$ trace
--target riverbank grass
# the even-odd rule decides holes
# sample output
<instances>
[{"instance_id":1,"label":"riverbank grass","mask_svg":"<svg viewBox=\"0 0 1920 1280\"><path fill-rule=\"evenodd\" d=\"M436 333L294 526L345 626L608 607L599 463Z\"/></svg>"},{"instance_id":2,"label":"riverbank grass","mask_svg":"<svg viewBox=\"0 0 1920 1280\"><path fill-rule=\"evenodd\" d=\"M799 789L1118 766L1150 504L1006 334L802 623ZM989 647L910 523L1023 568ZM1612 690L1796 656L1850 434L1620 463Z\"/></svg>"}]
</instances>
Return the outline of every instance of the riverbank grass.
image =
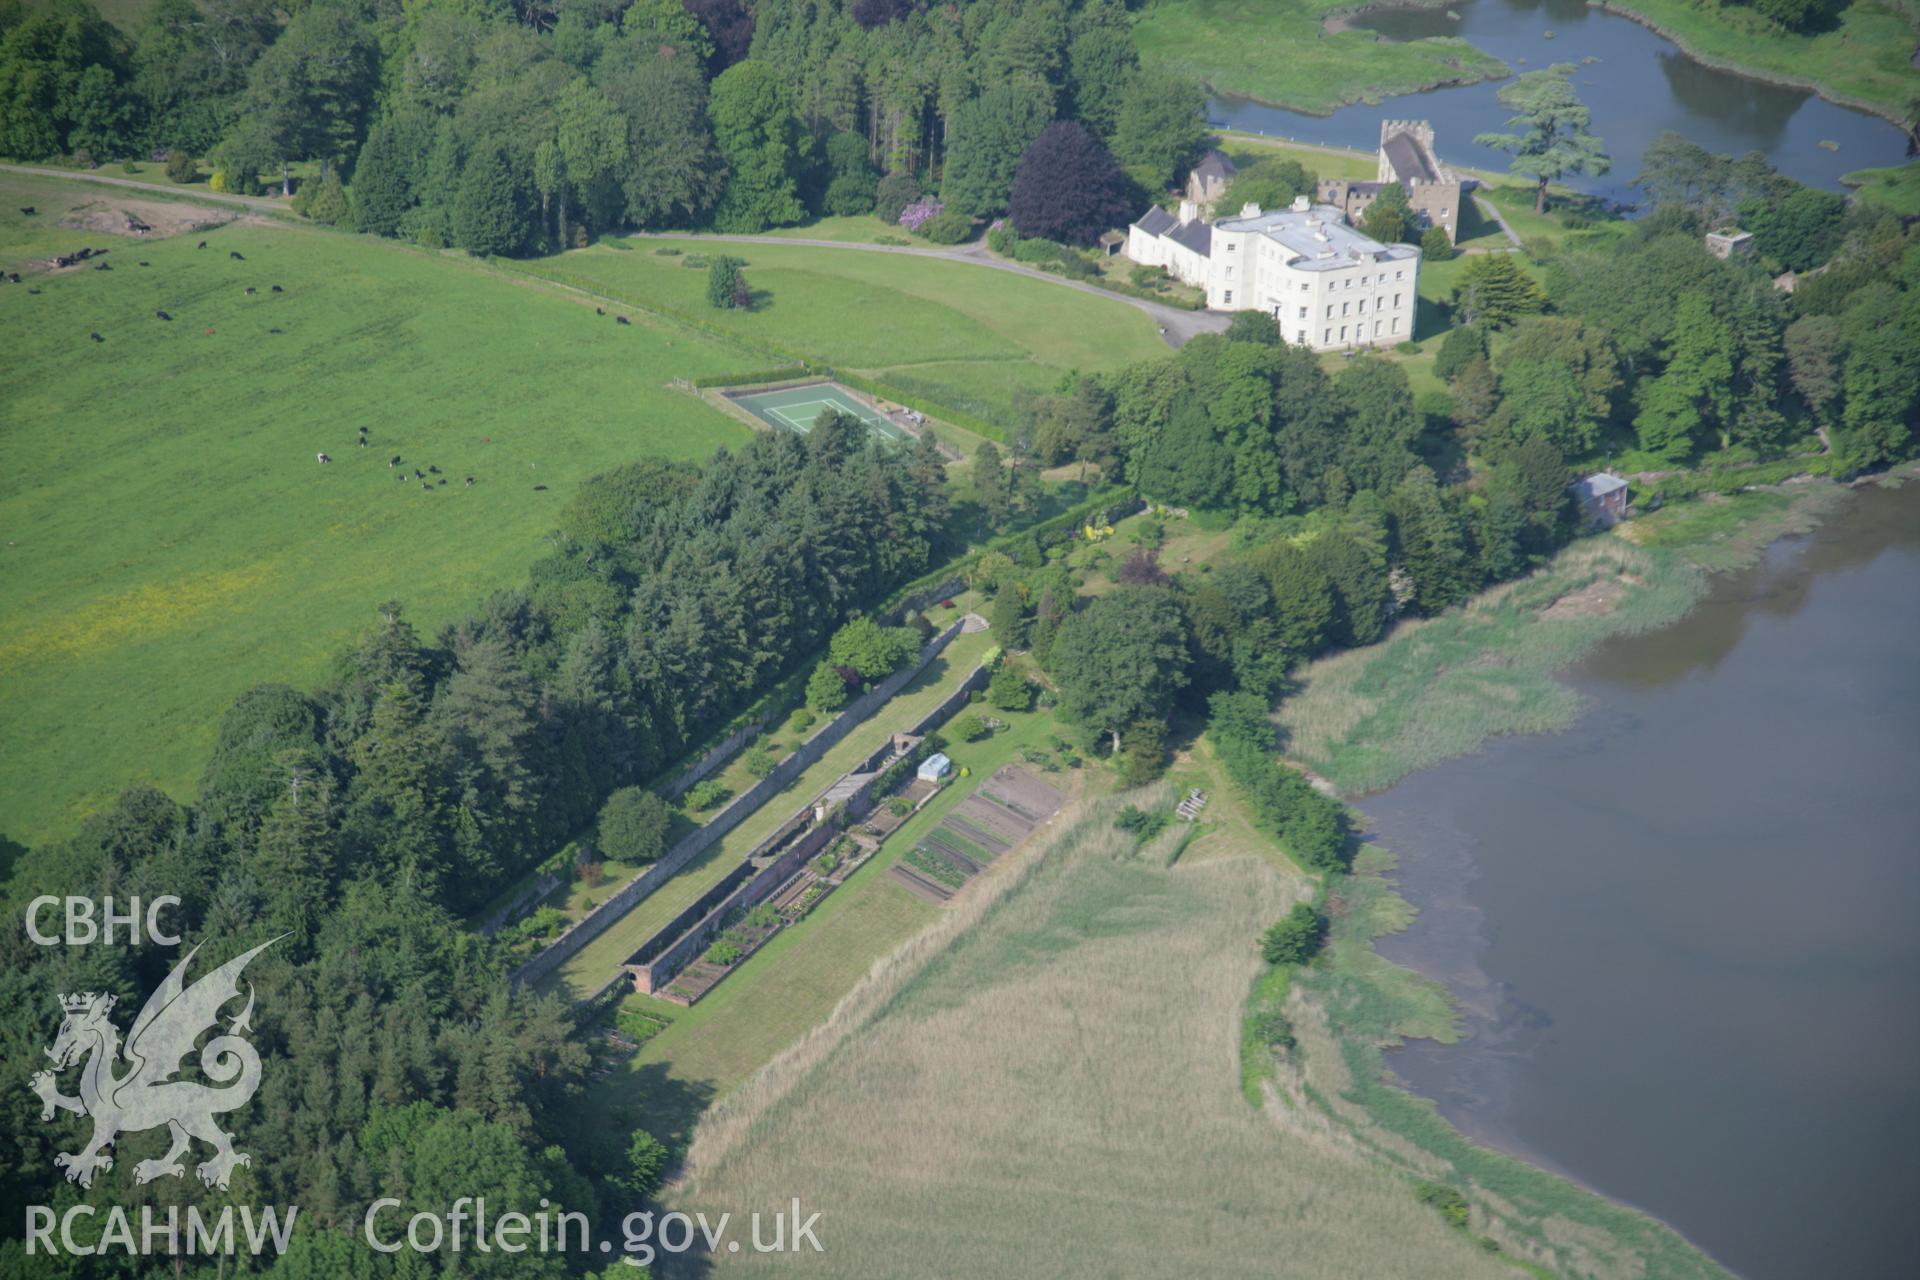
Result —
<instances>
[{"instance_id":1,"label":"riverbank grass","mask_svg":"<svg viewBox=\"0 0 1920 1280\"><path fill-rule=\"evenodd\" d=\"M1693 0L1605 0L1601 7L1637 18L1667 36L1700 61L1781 83L1817 89L1824 97L1862 107L1904 125L1917 89L1911 60L1920 13L1910 0L1856 0L1842 10L1833 28L1811 35L1792 34L1747 7Z\"/></svg>"},{"instance_id":2,"label":"riverbank grass","mask_svg":"<svg viewBox=\"0 0 1920 1280\"><path fill-rule=\"evenodd\" d=\"M1385 788L1412 771L1473 751L1496 734L1550 731L1572 723L1581 699L1555 675L1609 637L1644 632L1676 621L1705 589L1707 573L1749 565L1765 546L1782 535L1809 529L1847 493L1833 484L1808 484L1677 504L1608 534L1576 542L1537 572L1435 618L1402 622L1384 641L1369 648L1345 651L1311 664L1277 713L1286 754L1311 768L1348 796Z\"/></svg>"},{"instance_id":3,"label":"riverbank grass","mask_svg":"<svg viewBox=\"0 0 1920 1280\"><path fill-rule=\"evenodd\" d=\"M1372 1159L1407 1175L1409 1199L1416 1182L1435 1182L1460 1192L1469 1205L1471 1217L1460 1235L1497 1246L1495 1258L1532 1276L1658 1276L1672 1280L1726 1280L1726 1273L1662 1222L1462 1136L1441 1117L1432 1102L1394 1085L1381 1051L1416 1036L1451 1042L1459 1035L1456 1016L1445 990L1432 980L1383 959L1374 948L1374 939L1406 929L1416 911L1395 892L1390 876L1395 862L1389 851L1371 845L1361 851L1351 874L1331 882L1329 939L1322 960L1297 972L1288 1011L1299 1045L1278 1063L1276 1089L1308 1111L1332 1122Z\"/></svg>"},{"instance_id":4,"label":"riverbank grass","mask_svg":"<svg viewBox=\"0 0 1920 1280\"><path fill-rule=\"evenodd\" d=\"M1217 92L1322 115L1344 105L1448 85L1499 78L1509 71L1503 62L1457 38L1430 39L1398 43L1379 42L1371 32L1326 30L1322 22L1332 14L1353 9L1350 0L1166 0L1142 11L1133 30L1144 64L1198 78Z\"/></svg>"},{"instance_id":5,"label":"riverbank grass","mask_svg":"<svg viewBox=\"0 0 1920 1280\"><path fill-rule=\"evenodd\" d=\"M1855 199L1865 205L1881 208L1905 218L1920 217L1920 160L1902 166L1862 169L1842 175L1841 184L1854 189Z\"/></svg>"}]
</instances>

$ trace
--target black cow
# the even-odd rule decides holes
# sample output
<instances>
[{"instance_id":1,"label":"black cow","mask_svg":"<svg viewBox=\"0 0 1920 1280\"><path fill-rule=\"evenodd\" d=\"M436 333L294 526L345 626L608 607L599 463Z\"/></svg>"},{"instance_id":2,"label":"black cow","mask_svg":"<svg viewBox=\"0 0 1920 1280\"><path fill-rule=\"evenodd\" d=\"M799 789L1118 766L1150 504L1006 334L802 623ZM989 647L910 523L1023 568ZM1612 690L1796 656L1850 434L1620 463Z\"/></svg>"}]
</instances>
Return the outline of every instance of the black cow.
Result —
<instances>
[{"instance_id":1,"label":"black cow","mask_svg":"<svg viewBox=\"0 0 1920 1280\"><path fill-rule=\"evenodd\" d=\"M395 455L390 459L389 466L390 468L397 467L400 465L402 459L399 455Z\"/></svg>"},{"instance_id":2,"label":"black cow","mask_svg":"<svg viewBox=\"0 0 1920 1280\"><path fill-rule=\"evenodd\" d=\"M155 317L162 321L171 321L172 318L170 314L163 310L156 310Z\"/></svg>"},{"instance_id":3,"label":"black cow","mask_svg":"<svg viewBox=\"0 0 1920 1280\"><path fill-rule=\"evenodd\" d=\"M197 250L205 250L208 246L208 242L205 240L201 240L197 245Z\"/></svg>"},{"instance_id":4,"label":"black cow","mask_svg":"<svg viewBox=\"0 0 1920 1280\"><path fill-rule=\"evenodd\" d=\"M240 261L245 261L243 255L236 251L230 251L229 256L231 260Z\"/></svg>"},{"instance_id":5,"label":"black cow","mask_svg":"<svg viewBox=\"0 0 1920 1280\"><path fill-rule=\"evenodd\" d=\"M284 331L276 327L268 330L268 334L279 335Z\"/></svg>"},{"instance_id":6,"label":"black cow","mask_svg":"<svg viewBox=\"0 0 1920 1280\"><path fill-rule=\"evenodd\" d=\"M253 287L246 287L244 293L248 296L252 296L258 291Z\"/></svg>"},{"instance_id":7,"label":"black cow","mask_svg":"<svg viewBox=\"0 0 1920 1280\"><path fill-rule=\"evenodd\" d=\"M445 486L447 483L446 477L442 477L436 482L438 486Z\"/></svg>"},{"instance_id":8,"label":"black cow","mask_svg":"<svg viewBox=\"0 0 1920 1280\"><path fill-rule=\"evenodd\" d=\"M474 476L470 475L465 477L465 485L468 487L472 487L476 482Z\"/></svg>"},{"instance_id":9,"label":"black cow","mask_svg":"<svg viewBox=\"0 0 1920 1280\"><path fill-rule=\"evenodd\" d=\"M25 216L35 216L37 207L29 206L20 208L20 213Z\"/></svg>"},{"instance_id":10,"label":"black cow","mask_svg":"<svg viewBox=\"0 0 1920 1280\"><path fill-rule=\"evenodd\" d=\"M423 481L420 487L425 491L432 492L432 485Z\"/></svg>"},{"instance_id":11,"label":"black cow","mask_svg":"<svg viewBox=\"0 0 1920 1280\"><path fill-rule=\"evenodd\" d=\"M630 324L629 319L623 315L619 315L615 317L618 325L626 326Z\"/></svg>"},{"instance_id":12,"label":"black cow","mask_svg":"<svg viewBox=\"0 0 1920 1280\"><path fill-rule=\"evenodd\" d=\"M96 264L94 268L97 271L110 271L113 269L110 264L103 262Z\"/></svg>"},{"instance_id":13,"label":"black cow","mask_svg":"<svg viewBox=\"0 0 1920 1280\"><path fill-rule=\"evenodd\" d=\"M417 468L413 470L413 478L424 480L424 474Z\"/></svg>"},{"instance_id":14,"label":"black cow","mask_svg":"<svg viewBox=\"0 0 1920 1280\"><path fill-rule=\"evenodd\" d=\"M271 292L277 294L285 292L282 287L276 284L276 285L271 286Z\"/></svg>"},{"instance_id":15,"label":"black cow","mask_svg":"<svg viewBox=\"0 0 1920 1280\"><path fill-rule=\"evenodd\" d=\"M543 484L536 484L533 488L535 492L542 492L547 490L547 486Z\"/></svg>"},{"instance_id":16,"label":"black cow","mask_svg":"<svg viewBox=\"0 0 1920 1280\"><path fill-rule=\"evenodd\" d=\"M437 465L430 464L427 469L430 474L439 475L439 470Z\"/></svg>"},{"instance_id":17,"label":"black cow","mask_svg":"<svg viewBox=\"0 0 1920 1280\"><path fill-rule=\"evenodd\" d=\"M330 463L331 459L329 455L323 452L321 452L317 454L318 461L322 464Z\"/></svg>"},{"instance_id":18,"label":"black cow","mask_svg":"<svg viewBox=\"0 0 1920 1280\"><path fill-rule=\"evenodd\" d=\"M143 260L141 260L136 264L143 268L150 267L150 262Z\"/></svg>"},{"instance_id":19,"label":"black cow","mask_svg":"<svg viewBox=\"0 0 1920 1280\"><path fill-rule=\"evenodd\" d=\"M104 338L97 332L92 332L90 335L91 340L96 343L104 343Z\"/></svg>"},{"instance_id":20,"label":"black cow","mask_svg":"<svg viewBox=\"0 0 1920 1280\"><path fill-rule=\"evenodd\" d=\"M602 317L606 315L604 308L600 307L596 307L596 315Z\"/></svg>"}]
</instances>

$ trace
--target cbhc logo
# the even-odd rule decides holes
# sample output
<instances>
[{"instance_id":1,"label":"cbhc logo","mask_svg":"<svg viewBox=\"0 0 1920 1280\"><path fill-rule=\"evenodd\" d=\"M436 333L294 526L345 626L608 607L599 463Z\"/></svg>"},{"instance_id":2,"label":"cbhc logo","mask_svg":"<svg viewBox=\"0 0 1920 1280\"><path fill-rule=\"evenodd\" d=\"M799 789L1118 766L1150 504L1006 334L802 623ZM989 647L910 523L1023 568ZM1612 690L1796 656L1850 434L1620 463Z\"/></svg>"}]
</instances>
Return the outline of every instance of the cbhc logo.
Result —
<instances>
[{"instance_id":1,"label":"cbhc logo","mask_svg":"<svg viewBox=\"0 0 1920 1280\"><path fill-rule=\"evenodd\" d=\"M144 938L159 946L178 946L180 936L163 934L158 918L163 907L179 905L181 900L176 896L164 895L152 899L143 915L138 896L130 899L124 912L116 912L114 897L108 896L98 902L90 898L43 895L33 899L27 909L26 928L29 938L37 944L83 946L98 942L110 945L116 942L116 928L124 927L124 940L129 945L140 946ZM49 935L41 931L40 917L48 907L64 906L64 934Z\"/></svg>"}]
</instances>

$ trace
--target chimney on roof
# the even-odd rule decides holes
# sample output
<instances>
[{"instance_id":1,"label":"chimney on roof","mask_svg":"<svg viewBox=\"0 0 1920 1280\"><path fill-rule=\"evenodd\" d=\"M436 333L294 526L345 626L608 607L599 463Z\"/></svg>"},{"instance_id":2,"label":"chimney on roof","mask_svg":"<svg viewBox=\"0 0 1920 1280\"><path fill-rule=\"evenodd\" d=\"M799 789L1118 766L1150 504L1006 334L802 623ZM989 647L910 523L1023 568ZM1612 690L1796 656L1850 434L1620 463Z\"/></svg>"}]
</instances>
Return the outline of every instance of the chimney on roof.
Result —
<instances>
[{"instance_id":1,"label":"chimney on roof","mask_svg":"<svg viewBox=\"0 0 1920 1280\"><path fill-rule=\"evenodd\" d=\"M1179 205L1178 215L1180 223L1184 224L1194 221L1198 215L1198 208L1196 202L1189 200L1182 200Z\"/></svg>"},{"instance_id":2,"label":"chimney on roof","mask_svg":"<svg viewBox=\"0 0 1920 1280\"><path fill-rule=\"evenodd\" d=\"M1310 202L1308 197L1304 194L1300 194L1295 197L1292 206L1292 210L1297 213L1306 213L1310 208Z\"/></svg>"},{"instance_id":3,"label":"chimney on roof","mask_svg":"<svg viewBox=\"0 0 1920 1280\"><path fill-rule=\"evenodd\" d=\"M1240 214L1241 218L1259 218L1262 214L1262 208L1258 203L1248 202L1243 205Z\"/></svg>"}]
</instances>

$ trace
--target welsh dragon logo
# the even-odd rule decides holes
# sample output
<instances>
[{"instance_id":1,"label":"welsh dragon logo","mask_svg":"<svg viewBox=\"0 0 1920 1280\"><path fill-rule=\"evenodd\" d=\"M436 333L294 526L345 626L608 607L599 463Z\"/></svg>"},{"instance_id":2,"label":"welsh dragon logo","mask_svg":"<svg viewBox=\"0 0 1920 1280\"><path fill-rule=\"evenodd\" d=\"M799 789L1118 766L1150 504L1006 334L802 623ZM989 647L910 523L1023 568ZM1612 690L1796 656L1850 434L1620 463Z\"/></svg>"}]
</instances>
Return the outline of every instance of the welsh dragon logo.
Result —
<instances>
[{"instance_id":1,"label":"welsh dragon logo","mask_svg":"<svg viewBox=\"0 0 1920 1280\"><path fill-rule=\"evenodd\" d=\"M53 1047L46 1051L56 1066L33 1075L31 1085L43 1102L42 1121L53 1120L58 1109L85 1115L94 1120L93 1134L77 1154L58 1153L54 1163L83 1188L91 1185L95 1171L112 1169L111 1146L120 1134L168 1126L173 1144L161 1159L138 1162L134 1181L144 1184L162 1176L185 1176L181 1159L195 1138L213 1148L213 1156L195 1168L205 1184L225 1190L234 1167L251 1163L250 1155L233 1150L232 1137L217 1126L214 1117L247 1105L258 1089L262 1069L254 1047L239 1033L249 1030L254 996L249 983L245 1008L200 1049L200 1071L217 1086L174 1079L202 1033L216 1028L221 1008L239 996L239 978L246 965L277 938L235 957L188 986L185 974L199 947L189 951L148 999L133 1024L123 1050L110 1014L117 1000L106 992L61 996L64 1017ZM81 1064L78 1098L60 1094L55 1074ZM115 1075L122 1058L127 1070Z\"/></svg>"}]
</instances>

